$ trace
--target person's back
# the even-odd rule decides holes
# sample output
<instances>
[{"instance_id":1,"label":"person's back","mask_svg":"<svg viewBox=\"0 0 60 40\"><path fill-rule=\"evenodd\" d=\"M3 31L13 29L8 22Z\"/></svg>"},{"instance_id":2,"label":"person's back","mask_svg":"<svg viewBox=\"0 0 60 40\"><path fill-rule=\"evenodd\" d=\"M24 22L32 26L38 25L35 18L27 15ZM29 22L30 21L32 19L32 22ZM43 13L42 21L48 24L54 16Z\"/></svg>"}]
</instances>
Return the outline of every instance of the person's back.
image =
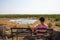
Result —
<instances>
[{"instance_id":1,"label":"person's back","mask_svg":"<svg viewBox=\"0 0 60 40\"><path fill-rule=\"evenodd\" d=\"M48 25L46 24L39 24L35 27L38 28L48 28Z\"/></svg>"},{"instance_id":2,"label":"person's back","mask_svg":"<svg viewBox=\"0 0 60 40\"><path fill-rule=\"evenodd\" d=\"M45 19L42 17L39 19L41 23L36 26L36 29L39 28L46 28L47 30L48 26L49 25L44 24ZM44 29L42 30L36 30L37 33L38 32L44 32L48 31ZM39 35L45 35L41 33L38 33L40 34L36 34Z\"/></svg>"}]
</instances>

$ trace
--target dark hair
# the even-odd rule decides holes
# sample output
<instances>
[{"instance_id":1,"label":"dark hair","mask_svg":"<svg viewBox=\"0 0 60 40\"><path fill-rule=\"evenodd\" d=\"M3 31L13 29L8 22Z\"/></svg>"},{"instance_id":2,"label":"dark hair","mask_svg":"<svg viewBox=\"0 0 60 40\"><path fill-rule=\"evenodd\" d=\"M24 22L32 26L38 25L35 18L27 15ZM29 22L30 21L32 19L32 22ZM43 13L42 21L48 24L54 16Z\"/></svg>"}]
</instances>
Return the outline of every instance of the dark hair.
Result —
<instances>
[{"instance_id":1,"label":"dark hair","mask_svg":"<svg viewBox=\"0 0 60 40\"><path fill-rule=\"evenodd\" d=\"M43 21L44 23L45 19L44 17L40 17L39 19L42 23Z\"/></svg>"}]
</instances>

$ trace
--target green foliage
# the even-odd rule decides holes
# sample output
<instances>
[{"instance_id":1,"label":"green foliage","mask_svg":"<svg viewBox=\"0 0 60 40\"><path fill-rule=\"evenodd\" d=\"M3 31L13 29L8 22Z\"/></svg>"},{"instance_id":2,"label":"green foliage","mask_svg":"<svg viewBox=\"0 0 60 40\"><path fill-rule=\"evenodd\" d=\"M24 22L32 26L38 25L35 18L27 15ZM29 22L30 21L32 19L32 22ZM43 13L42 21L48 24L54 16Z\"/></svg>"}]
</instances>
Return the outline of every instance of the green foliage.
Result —
<instances>
[{"instance_id":1,"label":"green foliage","mask_svg":"<svg viewBox=\"0 0 60 40\"><path fill-rule=\"evenodd\" d=\"M38 14L40 15L36 14L38 15L32 15L24 14L26 15L14 14L6 14L8 15L4 14L6 15L0 15L0 18L21 18L32 17L37 17L37 18L41 17L50 18L54 18L59 17L60 19L60 14L56 15L52 14L54 15L44 15Z\"/></svg>"}]
</instances>

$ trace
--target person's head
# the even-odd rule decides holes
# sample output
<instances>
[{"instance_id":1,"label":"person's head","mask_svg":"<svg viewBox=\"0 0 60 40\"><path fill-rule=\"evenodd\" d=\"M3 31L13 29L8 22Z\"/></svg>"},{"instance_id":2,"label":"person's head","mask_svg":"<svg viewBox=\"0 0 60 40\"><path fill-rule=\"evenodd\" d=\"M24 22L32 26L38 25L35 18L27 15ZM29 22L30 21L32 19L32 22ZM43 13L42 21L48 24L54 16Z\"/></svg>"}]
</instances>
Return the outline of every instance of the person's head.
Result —
<instances>
[{"instance_id":1,"label":"person's head","mask_svg":"<svg viewBox=\"0 0 60 40\"><path fill-rule=\"evenodd\" d=\"M40 17L39 20L40 22L44 22L45 20L45 18L44 17Z\"/></svg>"}]
</instances>

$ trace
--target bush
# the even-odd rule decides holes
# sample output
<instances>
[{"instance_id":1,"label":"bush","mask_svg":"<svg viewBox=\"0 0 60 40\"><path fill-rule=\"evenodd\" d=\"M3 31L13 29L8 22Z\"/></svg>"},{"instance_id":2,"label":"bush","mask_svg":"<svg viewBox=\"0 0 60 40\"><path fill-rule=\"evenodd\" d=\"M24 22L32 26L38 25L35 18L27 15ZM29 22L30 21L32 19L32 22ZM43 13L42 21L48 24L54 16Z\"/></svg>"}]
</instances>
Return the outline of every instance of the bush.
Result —
<instances>
[{"instance_id":1,"label":"bush","mask_svg":"<svg viewBox=\"0 0 60 40\"><path fill-rule=\"evenodd\" d=\"M55 21L60 21L60 18L56 18Z\"/></svg>"},{"instance_id":2,"label":"bush","mask_svg":"<svg viewBox=\"0 0 60 40\"><path fill-rule=\"evenodd\" d=\"M50 23L48 23L48 27L51 28L52 24Z\"/></svg>"}]
</instances>

